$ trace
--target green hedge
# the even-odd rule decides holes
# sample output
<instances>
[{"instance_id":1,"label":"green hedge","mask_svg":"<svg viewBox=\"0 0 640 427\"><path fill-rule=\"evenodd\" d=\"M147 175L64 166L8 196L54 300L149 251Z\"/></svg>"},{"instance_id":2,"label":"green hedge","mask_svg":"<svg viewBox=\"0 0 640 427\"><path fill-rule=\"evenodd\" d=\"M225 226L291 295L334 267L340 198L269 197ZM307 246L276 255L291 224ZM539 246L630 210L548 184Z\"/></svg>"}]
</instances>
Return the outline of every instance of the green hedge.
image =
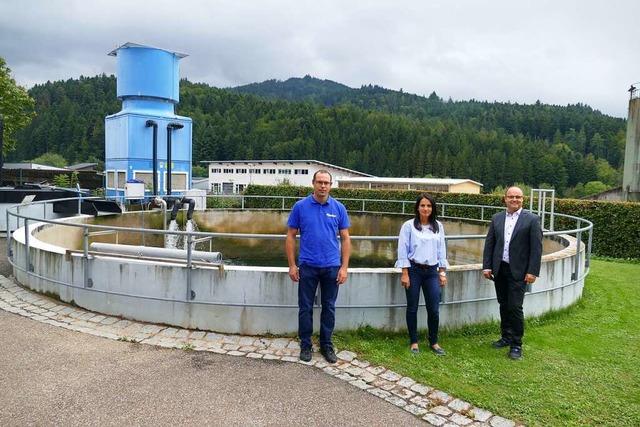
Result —
<instances>
[{"instance_id":1,"label":"green hedge","mask_svg":"<svg viewBox=\"0 0 640 427\"><path fill-rule=\"evenodd\" d=\"M628 259L640 259L640 245L638 241L640 234L640 203L563 199L555 199L555 212L570 215L591 221L594 225L592 253L598 256ZM367 209L381 212L402 213L402 203L389 203L393 201L414 201L421 192L417 191L390 191L334 188L330 191L332 196L342 200L349 210L360 211L362 202L349 201L344 199L368 199ZM465 205L474 205L470 207L445 207L445 215L450 216L481 219L482 212L477 206L484 206L504 207L503 196L496 195L431 192L438 203ZM246 207L269 209L282 209L282 196L301 198L312 193L312 187L274 186L261 186L251 185L244 192L248 195L274 196L274 198L252 199ZM556 217L555 230L574 229L577 225L575 221ZM483 219L488 220L496 210L486 208ZM406 204L404 213L412 214L412 204ZM285 203L285 209L290 209L295 200ZM529 197L525 197L524 204L526 209L529 205ZM585 232L583 241L587 241L588 236Z\"/></svg>"}]
</instances>

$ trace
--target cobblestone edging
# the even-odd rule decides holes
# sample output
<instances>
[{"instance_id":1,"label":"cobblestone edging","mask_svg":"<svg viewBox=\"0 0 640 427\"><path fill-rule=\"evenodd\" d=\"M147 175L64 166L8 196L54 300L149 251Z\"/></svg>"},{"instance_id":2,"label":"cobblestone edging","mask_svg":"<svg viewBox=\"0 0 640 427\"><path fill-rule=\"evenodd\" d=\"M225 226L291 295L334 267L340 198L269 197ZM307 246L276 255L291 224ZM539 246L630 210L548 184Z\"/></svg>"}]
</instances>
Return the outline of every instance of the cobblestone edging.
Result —
<instances>
[{"instance_id":1,"label":"cobblestone edging","mask_svg":"<svg viewBox=\"0 0 640 427\"><path fill-rule=\"evenodd\" d=\"M55 326L110 339L134 342L170 348L187 349L258 359L287 361L312 366L403 409L420 418L430 425L436 426L505 427L516 427L514 422L477 407L440 391L380 366L371 366L368 362L358 360L355 353L343 350L337 353L338 360L337 364L328 364L316 350L310 363L298 360L299 346L295 339L285 338L265 338L222 334L169 327L126 320L91 312L55 301L20 287L10 279L0 276L0 309Z\"/></svg>"}]
</instances>

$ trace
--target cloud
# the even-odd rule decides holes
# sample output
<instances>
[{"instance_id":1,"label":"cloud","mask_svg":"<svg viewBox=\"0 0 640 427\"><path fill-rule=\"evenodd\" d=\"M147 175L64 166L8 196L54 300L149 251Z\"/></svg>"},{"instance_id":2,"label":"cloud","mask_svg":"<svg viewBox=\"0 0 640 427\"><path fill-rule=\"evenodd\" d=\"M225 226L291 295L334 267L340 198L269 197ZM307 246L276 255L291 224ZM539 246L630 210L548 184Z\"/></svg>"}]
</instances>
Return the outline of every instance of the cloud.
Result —
<instances>
[{"instance_id":1,"label":"cloud","mask_svg":"<svg viewBox=\"0 0 640 427\"><path fill-rule=\"evenodd\" d=\"M210 0L156 1L0 0L0 45L0 51L20 84L29 87L37 83L116 72L116 60L106 54L119 45L130 41L188 54L181 62L181 74L189 80L222 87L308 75L333 80L356 88L369 83L426 96L435 91L444 98L530 103L539 101L559 105L584 103L607 114L626 118L628 85L640 80L640 59L634 54L640 30L633 20L640 8L636 1L603 2L567 0L560 2L545 0L525 4L502 0L461 0L453 2L358 0L294 1L276 0L259 2L244 0L232 1Z\"/></svg>"}]
</instances>

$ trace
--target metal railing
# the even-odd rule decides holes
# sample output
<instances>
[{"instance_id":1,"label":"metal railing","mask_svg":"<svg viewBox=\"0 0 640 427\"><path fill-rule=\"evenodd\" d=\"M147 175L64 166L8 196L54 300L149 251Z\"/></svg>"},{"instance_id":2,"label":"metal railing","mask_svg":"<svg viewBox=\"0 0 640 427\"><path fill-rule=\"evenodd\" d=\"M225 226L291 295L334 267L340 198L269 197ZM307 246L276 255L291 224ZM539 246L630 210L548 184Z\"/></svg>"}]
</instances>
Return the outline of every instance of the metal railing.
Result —
<instances>
[{"instance_id":1,"label":"metal railing","mask_svg":"<svg viewBox=\"0 0 640 427\"><path fill-rule=\"evenodd\" d=\"M15 218L17 228L23 227L25 247L25 263L20 266L15 263L11 251L12 233L7 233L7 253L12 266L28 274L34 274L30 258L30 225L37 222L82 229L82 249L78 252L82 253L84 265L84 288L91 288L89 276L90 257L96 255L90 251L89 239L94 236L108 234L115 234L117 243L119 232L151 234L182 236L185 242L185 260L180 262L187 266L187 294L190 295L190 271L194 265L201 264L192 259L192 247L194 243L219 238L250 239L285 239L285 234L217 233L211 232L162 230L158 229L89 224L71 222L60 219L47 218L50 206L59 201L76 200L76 198L69 198L34 202L28 206L42 204L42 216L22 213L26 205L20 205L9 208L6 213L8 225L11 218ZM585 219L563 214L543 212L542 223L546 214L575 221L575 228L560 230L549 230L542 232L545 237L563 235L576 236L576 245L574 271L571 278L574 282L586 276L589 270L593 236L593 224ZM337 198L346 205L358 204L358 209L348 209L349 212L386 214L393 215L411 215L415 201L401 201L381 199L347 199ZM474 220L488 222L493 214L502 211L505 207L471 205L467 204L450 204L442 203L440 217L446 219ZM231 209L254 210L266 210L262 208L248 208L248 200L265 199L278 200L279 210L288 210L301 197L275 196L234 196L212 196L216 198L228 198L236 200L240 205ZM378 241L397 241L398 235L390 236L350 236L351 240ZM382 203L400 206L393 212L367 210L367 204ZM448 215L446 213L460 208L477 211L477 217L473 218ZM447 235L445 240L466 240L485 239L485 234L480 235ZM580 275L581 256L580 243L585 243L584 275ZM553 218L548 222L554 224ZM46 277L38 277L49 281ZM227 206L219 209L229 209ZM92 198L83 198L84 201Z\"/></svg>"}]
</instances>

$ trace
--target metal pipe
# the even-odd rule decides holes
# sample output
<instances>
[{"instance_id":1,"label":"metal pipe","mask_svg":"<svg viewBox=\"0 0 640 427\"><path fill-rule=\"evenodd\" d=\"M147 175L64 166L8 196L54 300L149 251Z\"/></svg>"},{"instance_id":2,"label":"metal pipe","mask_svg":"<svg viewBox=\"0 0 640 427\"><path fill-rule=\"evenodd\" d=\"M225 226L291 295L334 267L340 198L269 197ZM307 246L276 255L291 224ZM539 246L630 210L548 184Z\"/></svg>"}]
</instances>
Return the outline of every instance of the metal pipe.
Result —
<instances>
[{"instance_id":1,"label":"metal pipe","mask_svg":"<svg viewBox=\"0 0 640 427\"><path fill-rule=\"evenodd\" d=\"M165 200L164 200L159 197L154 197L153 201L156 206L162 206L163 212L163 230L167 230L167 204ZM166 243L167 235L163 235L164 245L166 247Z\"/></svg>"},{"instance_id":2,"label":"metal pipe","mask_svg":"<svg viewBox=\"0 0 640 427\"><path fill-rule=\"evenodd\" d=\"M167 187L167 195L171 195L171 165L172 161L171 154L171 145L172 129L181 129L185 126L177 122L172 122L167 125L167 181L166 179Z\"/></svg>"},{"instance_id":3,"label":"metal pipe","mask_svg":"<svg viewBox=\"0 0 640 427\"><path fill-rule=\"evenodd\" d=\"M180 200L176 199L174 199L173 204L171 215L171 221L172 221L176 220L178 211L181 207L182 206L182 202Z\"/></svg>"},{"instance_id":4,"label":"metal pipe","mask_svg":"<svg viewBox=\"0 0 640 427\"><path fill-rule=\"evenodd\" d=\"M91 251L99 252L114 253L124 255L153 258L166 258L186 260L188 257L188 252L180 249L172 249L144 246L122 245L106 243L92 242L90 246ZM191 251L191 260L198 261L209 262L219 264L222 262L222 256L220 252Z\"/></svg>"},{"instance_id":5,"label":"metal pipe","mask_svg":"<svg viewBox=\"0 0 640 427\"><path fill-rule=\"evenodd\" d=\"M187 204L189 205L187 213L187 220L191 220L192 218L195 207L195 201L196 200L184 197L181 201L182 204Z\"/></svg>"},{"instance_id":6,"label":"metal pipe","mask_svg":"<svg viewBox=\"0 0 640 427\"><path fill-rule=\"evenodd\" d=\"M155 196L158 194L157 189L157 135L158 125L156 121L152 120L146 120L146 127L153 127L153 139L152 158L153 166L152 164L153 172L152 186L153 196Z\"/></svg>"}]
</instances>

